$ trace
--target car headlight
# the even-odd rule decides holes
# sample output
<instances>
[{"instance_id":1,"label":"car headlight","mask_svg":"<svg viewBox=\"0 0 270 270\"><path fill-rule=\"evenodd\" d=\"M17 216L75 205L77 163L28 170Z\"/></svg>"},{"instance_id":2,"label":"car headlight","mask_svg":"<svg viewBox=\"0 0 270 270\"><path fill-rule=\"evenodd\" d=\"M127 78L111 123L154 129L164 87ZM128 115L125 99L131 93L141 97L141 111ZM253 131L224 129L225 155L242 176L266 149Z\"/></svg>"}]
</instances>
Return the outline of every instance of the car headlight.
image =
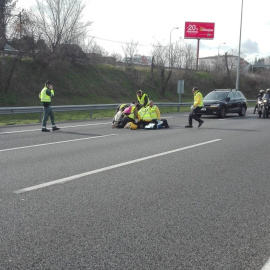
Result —
<instances>
[{"instance_id":1,"label":"car headlight","mask_svg":"<svg viewBox=\"0 0 270 270\"><path fill-rule=\"evenodd\" d=\"M219 107L221 105L219 104L213 104L211 105L210 106L210 107L215 108Z\"/></svg>"},{"instance_id":2,"label":"car headlight","mask_svg":"<svg viewBox=\"0 0 270 270\"><path fill-rule=\"evenodd\" d=\"M269 101L265 99L264 101L265 103Z\"/></svg>"}]
</instances>

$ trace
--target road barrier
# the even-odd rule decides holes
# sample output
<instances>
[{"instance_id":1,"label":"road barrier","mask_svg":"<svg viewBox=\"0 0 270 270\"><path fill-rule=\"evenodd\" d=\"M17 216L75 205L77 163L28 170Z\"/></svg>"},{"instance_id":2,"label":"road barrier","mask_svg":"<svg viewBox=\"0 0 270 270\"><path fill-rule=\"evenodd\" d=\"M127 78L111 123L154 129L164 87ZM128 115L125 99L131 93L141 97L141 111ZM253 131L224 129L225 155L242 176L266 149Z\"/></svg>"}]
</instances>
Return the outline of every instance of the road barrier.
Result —
<instances>
[{"instance_id":1,"label":"road barrier","mask_svg":"<svg viewBox=\"0 0 270 270\"><path fill-rule=\"evenodd\" d=\"M52 106L53 111L58 112L82 111L90 111L90 118L92 118L93 112L96 110L102 110L115 109L120 105L118 104L97 104L93 105L72 105L56 106ZM36 113L40 113L40 122L41 120L43 111L43 107L41 106L29 106L27 107L1 107L0 110L0 115L11 114L17 114ZM176 107L180 112L180 107L188 107L194 104L192 103L178 103L174 102L158 103L158 102L154 104L158 106L159 107ZM249 100L246 102L256 102L256 100Z\"/></svg>"}]
</instances>

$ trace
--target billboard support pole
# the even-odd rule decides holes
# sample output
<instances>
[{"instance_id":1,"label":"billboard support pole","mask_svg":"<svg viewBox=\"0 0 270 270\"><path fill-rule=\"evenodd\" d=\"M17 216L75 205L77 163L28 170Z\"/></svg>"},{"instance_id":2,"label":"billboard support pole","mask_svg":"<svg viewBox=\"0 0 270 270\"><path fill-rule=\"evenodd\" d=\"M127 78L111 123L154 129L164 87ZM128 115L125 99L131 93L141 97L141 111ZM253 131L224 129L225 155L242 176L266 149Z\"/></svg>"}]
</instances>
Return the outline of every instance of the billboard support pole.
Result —
<instances>
[{"instance_id":1,"label":"billboard support pole","mask_svg":"<svg viewBox=\"0 0 270 270\"><path fill-rule=\"evenodd\" d=\"M200 39L197 39L197 52L196 65L196 70L198 70L198 65L199 55L199 51Z\"/></svg>"}]
</instances>

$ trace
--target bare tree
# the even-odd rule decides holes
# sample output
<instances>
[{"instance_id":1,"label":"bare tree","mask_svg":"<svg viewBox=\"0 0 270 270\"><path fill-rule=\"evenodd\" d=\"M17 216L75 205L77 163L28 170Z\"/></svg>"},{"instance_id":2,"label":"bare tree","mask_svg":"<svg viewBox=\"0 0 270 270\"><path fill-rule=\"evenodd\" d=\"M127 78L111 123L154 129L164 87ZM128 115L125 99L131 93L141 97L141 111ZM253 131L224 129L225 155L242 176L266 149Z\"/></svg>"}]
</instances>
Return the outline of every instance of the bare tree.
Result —
<instances>
[{"instance_id":1,"label":"bare tree","mask_svg":"<svg viewBox=\"0 0 270 270\"><path fill-rule=\"evenodd\" d=\"M163 97L166 90L170 79L172 74L172 70L169 70L166 75L165 68L165 66L168 61L168 46L162 46L159 42L158 44L153 46L152 56L155 61L154 65L160 75L160 92Z\"/></svg>"},{"instance_id":2,"label":"bare tree","mask_svg":"<svg viewBox=\"0 0 270 270\"><path fill-rule=\"evenodd\" d=\"M56 55L60 53L57 49L62 47L59 45L68 44L79 44L81 38L84 38L87 32L91 22L82 22L82 18L85 7L85 3L83 3L83 0L36 0L36 6L34 11L33 9L33 16L35 19L36 24L40 30L40 34L44 40L45 40L52 52Z\"/></svg>"},{"instance_id":3,"label":"bare tree","mask_svg":"<svg viewBox=\"0 0 270 270\"><path fill-rule=\"evenodd\" d=\"M116 60L116 62L119 62L123 60L123 58L121 54L117 53L113 53L112 52L111 57L114 57Z\"/></svg>"},{"instance_id":4,"label":"bare tree","mask_svg":"<svg viewBox=\"0 0 270 270\"><path fill-rule=\"evenodd\" d=\"M8 22L12 15L12 11L13 11L16 5L17 0L0 0L0 49L4 49L3 48L6 42L6 29Z\"/></svg>"},{"instance_id":5,"label":"bare tree","mask_svg":"<svg viewBox=\"0 0 270 270\"><path fill-rule=\"evenodd\" d=\"M126 66L133 67L134 63L133 62L134 55L138 52L137 51L138 42L135 42L132 40L124 46L122 46L122 49L124 53L125 60Z\"/></svg>"},{"instance_id":6,"label":"bare tree","mask_svg":"<svg viewBox=\"0 0 270 270\"><path fill-rule=\"evenodd\" d=\"M23 10L15 13L9 23L8 28L8 33L9 39L20 39L26 36L30 37L34 37L34 35L39 31L37 31L35 22L31 17L31 13L27 10L23 9Z\"/></svg>"}]
</instances>

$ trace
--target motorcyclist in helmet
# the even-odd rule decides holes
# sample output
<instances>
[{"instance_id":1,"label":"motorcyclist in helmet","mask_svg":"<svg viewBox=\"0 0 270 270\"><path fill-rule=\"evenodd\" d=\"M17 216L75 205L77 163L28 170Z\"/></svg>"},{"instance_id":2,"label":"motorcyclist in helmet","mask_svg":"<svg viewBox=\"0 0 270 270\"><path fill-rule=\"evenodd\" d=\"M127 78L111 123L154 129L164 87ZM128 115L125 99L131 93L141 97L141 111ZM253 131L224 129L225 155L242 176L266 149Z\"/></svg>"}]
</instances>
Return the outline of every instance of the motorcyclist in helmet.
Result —
<instances>
[{"instance_id":1,"label":"motorcyclist in helmet","mask_svg":"<svg viewBox=\"0 0 270 270\"><path fill-rule=\"evenodd\" d=\"M257 98L257 102L255 106L253 114L257 113L256 112L257 109L258 111L258 101L261 100L262 100L264 94L264 90L260 90L258 95Z\"/></svg>"}]
</instances>

